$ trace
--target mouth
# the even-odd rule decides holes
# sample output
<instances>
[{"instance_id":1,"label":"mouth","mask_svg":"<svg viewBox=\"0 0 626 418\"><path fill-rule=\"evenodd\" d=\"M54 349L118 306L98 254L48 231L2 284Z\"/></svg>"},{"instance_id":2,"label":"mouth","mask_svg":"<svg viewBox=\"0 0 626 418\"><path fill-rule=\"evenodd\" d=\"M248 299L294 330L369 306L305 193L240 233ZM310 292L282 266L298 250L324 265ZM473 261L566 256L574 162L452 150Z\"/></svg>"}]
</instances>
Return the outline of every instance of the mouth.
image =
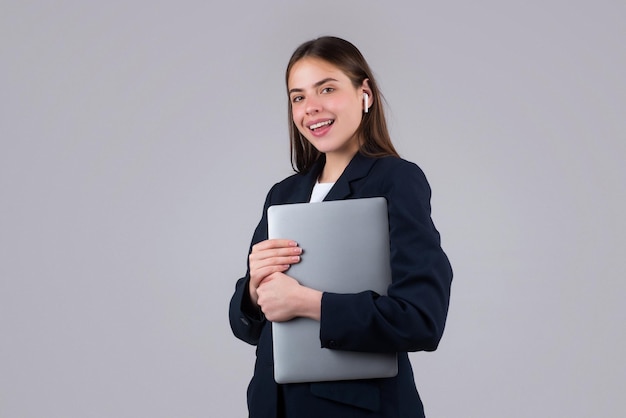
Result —
<instances>
[{"instance_id":1,"label":"mouth","mask_svg":"<svg viewBox=\"0 0 626 418\"><path fill-rule=\"evenodd\" d=\"M333 118L328 120L322 121L321 122L317 122L308 126L309 129L313 131L316 131L317 129L332 125L334 122Z\"/></svg>"}]
</instances>

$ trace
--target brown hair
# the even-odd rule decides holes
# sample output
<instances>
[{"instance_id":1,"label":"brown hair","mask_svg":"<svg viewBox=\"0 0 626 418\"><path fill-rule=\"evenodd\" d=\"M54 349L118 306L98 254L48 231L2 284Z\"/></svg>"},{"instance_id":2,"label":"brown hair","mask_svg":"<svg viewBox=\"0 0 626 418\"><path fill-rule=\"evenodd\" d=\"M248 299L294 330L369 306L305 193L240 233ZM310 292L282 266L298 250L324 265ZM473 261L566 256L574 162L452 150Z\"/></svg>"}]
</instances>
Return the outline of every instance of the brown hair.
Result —
<instances>
[{"instance_id":1,"label":"brown hair","mask_svg":"<svg viewBox=\"0 0 626 418\"><path fill-rule=\"evenodd\" d=\"M383 98L369 66L360 51L351 43L340 38L327 36L305 42L296 49L292 55L286 70L286 85L292 68L296 62L306 57L321 59L335 66L348 76L355 88L360 87L365 79L369 79L369 84L373 97L373 103L368 112L364 116L356 134L360 138L359 147L359 152L370 157L399 156L392 143L388 131L382 103ZM321 153L316 149L301 135L293 121L291 100L288 100L288 117L292 166L296 172L306 173L320 157Z\"/></svg>"}]
</instances>

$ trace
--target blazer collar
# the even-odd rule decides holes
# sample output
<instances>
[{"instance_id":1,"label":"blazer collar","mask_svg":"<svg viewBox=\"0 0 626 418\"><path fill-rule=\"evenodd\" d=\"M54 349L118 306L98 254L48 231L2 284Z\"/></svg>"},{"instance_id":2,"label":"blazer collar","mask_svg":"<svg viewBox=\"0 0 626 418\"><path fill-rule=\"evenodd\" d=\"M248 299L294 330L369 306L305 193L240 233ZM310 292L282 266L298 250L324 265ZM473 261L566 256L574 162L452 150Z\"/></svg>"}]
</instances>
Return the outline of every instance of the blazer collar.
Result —
<instances>
[{"instance_id":1,"label":"blazer collar","mask_svg":"<svg viewBox=\"0 0 626 418\"><path fill-rule=\"evenodd\" d=\"M325 201L334 200L339 200L347 198L353 193L351 183L366 176L375 162L377 158L367 157L357 152L335 184L324 199ZM322 158L318 159L310 171L305 174L300 187L297 193L294 197L297 202L308 202L315 184L324 167L325 159L322 155Z\"/></svg>"},{"instance_id":2,"label":"blazer collar","mask_svg":"<svg viewBox=\"0 0 626 418\"><path fill-rule=\"evenodd\" d=\"M376 160L375 158L365 156L357 152L324 200L339 200L347 198L353 193L351 183L366 176L368 174Z\"/></svg>"},{"instance_id":3,"label":"blazer collar","mask_svg":"<svg viewBox=\"0 0 626 418\"><path fill-rule=\"evenodd\" d=\"M366 176L375 162L377 158L367 157L357 152L335 184L324 199L325 201L346 199L353 193L351 183ZM294 203L307 202L309 201L314 186L325 164L325 158L322 156L304 176L300 187L294 196Z\"/></svg>"}]
</instances>

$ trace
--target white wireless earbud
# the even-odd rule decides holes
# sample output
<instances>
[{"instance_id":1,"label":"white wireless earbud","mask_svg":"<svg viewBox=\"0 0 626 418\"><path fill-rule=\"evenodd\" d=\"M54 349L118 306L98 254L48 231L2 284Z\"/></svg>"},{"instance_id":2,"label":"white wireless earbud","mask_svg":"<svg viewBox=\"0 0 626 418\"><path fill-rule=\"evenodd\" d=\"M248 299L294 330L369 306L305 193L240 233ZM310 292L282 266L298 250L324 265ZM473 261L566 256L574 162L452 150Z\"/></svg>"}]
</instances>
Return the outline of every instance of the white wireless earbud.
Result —
<instances>
[{"instance_id":1,"label":"white wireless earbud","mask_svg":"<svg viewBox=\"0 0 626 418\"><path fill-rule=\"evenodd\" d=\"M369 107L369 95L366 93L363 94L364 100L364 113L368 113Z\"/></svg>"}]
</instances>

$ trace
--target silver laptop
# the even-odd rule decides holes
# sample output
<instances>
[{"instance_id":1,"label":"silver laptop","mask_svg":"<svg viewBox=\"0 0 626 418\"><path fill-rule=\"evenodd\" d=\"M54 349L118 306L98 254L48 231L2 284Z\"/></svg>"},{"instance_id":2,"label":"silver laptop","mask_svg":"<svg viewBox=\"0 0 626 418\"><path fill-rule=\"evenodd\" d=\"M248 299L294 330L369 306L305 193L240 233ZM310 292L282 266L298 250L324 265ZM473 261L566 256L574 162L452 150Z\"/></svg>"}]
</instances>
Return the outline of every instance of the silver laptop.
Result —
<instances>
[{"instance_id":1,"label":"silver laptop","mask_svg":"<svg viewBox=\"0 0 626 418\"><path fill-rule=\"evenodd\" d=\"M385 296L391 279L387 202L383 197L271 206L268 210L268 238L283 238L295 240L303 250L301 262L291 266L286 273L304 285L321 291L339 293L356 293L370 289ZM306 318L297 318L290 321L273 324L274 371L276 383L310 382L392 377L397 374L397 353L369 353L334 350L321 348L319 322Z\"/></svg>"}]
</instances>

